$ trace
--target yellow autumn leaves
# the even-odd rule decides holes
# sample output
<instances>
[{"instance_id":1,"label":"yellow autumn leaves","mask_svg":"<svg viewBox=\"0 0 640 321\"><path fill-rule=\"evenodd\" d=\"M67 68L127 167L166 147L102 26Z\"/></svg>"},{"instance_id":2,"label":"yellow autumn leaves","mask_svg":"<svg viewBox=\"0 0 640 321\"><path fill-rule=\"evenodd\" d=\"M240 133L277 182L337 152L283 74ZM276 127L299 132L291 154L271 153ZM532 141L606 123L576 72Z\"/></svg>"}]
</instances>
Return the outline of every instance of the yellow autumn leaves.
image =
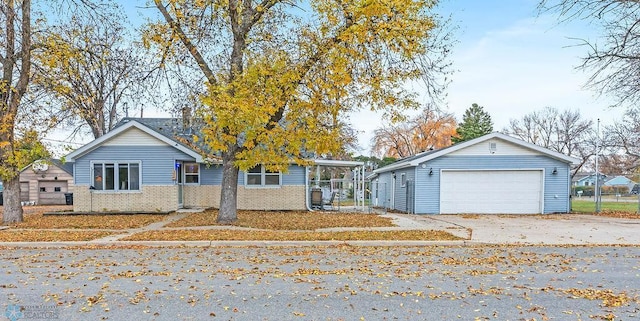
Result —
<instances>
[{"instance_id":1,"label":"yellow autumn leaves","mask_svg":"<svg viewBox=\"0 0 640 321\"><path fill-rule=\"evenodd\" d=\"M311 241L404 240L419 240L428 241L461 239L443 231L415 230L373 230L377 227L391 228L395 226L389 218L373 214L347 213L299 212L294 211L280 212L250 211L240 211L237 222L232 226L219 226L215 220L218 210L210 210L200 213L193 213L180 220L167 224L160 228L142 232L133 230L167 219L167 215L120 215L116 214L100 215L67 215L61 214L44 216L42 212L46 209L41 208L38 212L25 214L25 222L16 224L9 229L0 231L0 242L40 242L89 241L112 235L120 235L133 234L121 239L128 241L208 241L216 240L223 241L231 240L244 241Z\"/></svg>"}]
</instances>

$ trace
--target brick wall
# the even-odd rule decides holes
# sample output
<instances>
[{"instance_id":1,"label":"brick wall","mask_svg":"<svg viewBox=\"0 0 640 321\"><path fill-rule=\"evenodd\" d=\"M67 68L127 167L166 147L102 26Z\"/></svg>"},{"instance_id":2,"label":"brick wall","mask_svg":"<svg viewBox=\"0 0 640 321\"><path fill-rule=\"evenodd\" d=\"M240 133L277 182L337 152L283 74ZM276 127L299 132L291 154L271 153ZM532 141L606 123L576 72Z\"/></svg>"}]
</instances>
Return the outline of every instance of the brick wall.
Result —
<instances>
[{"instance_id":1,"label":"brick wall","mask_svg":"<svg viewBox=\"0 0 640 321\"><path fill-rule=\"evenodd\" d=\"M184 186L183 193L183 197L184 207L189 208L208 208L212 207L215 208L219 208L221 188L221 186L217 185L212 185L190 186L186 185L188 186Z\"/></svg>"},{"instance_id":2,"label":"brick wall","mask_svg":"<svg viewBox=\"0 0 640 321\"><path fill-rule=\"evenodd\" d=\"M79 212L134 212L138 211L145 212L152 212L159 211L163 212L176 210L178 202L177 197L177 186L172 185L168 186L142 186L142 192L111 193L107 192L90 191L88 186L77 185L74 189L74 211Z\"/></svg>"},{"instance_id":3,"label":"brick wall","mask_svg":"<svg viewBox=\"0 0 640 321\"><path fill-rule=\"evenodd\" d=\"M279 188L250 188L240 185L238 188L238 209L255 210L306 210L305 197L305 186L283 186ZM184 186L184 207L208 207L219 208L221 188L221 186Z\"/></svg>"},{"instance_id":4,"label":"brick wall","mask_svg":"<svg viewBox=\"0 0 640 321\"><path fill-rule=\"evenodd\" d=\"M105 212L118 211L129 212L142 211L147 212L176 210L178 202L177 195L177 186L142 186L142 193L123 193L89 192L88 186L77 186L74 190L74 211L81 212L91 211L98 212ZM243 186L238 186L238 209L251 210L306 210L305 197L305 186L284 186L277 188L247 188ZM184 207L191 208L197 207L202 208L219 208L221 187L209 185L184 186L183 193Z\"/></svg>"},{"instance_id":5,"label":"brick wall","mask_svg":"<svg viewBox=\"0 0 640 321\"><path fill-rule=\"evenodd\" d=\"M255 210L306 210L305 199L305 186L301 186L282 186L279 188L247 188L244 186L239 186L238 191L238 209Z\"/></svg>"}]
</instances>

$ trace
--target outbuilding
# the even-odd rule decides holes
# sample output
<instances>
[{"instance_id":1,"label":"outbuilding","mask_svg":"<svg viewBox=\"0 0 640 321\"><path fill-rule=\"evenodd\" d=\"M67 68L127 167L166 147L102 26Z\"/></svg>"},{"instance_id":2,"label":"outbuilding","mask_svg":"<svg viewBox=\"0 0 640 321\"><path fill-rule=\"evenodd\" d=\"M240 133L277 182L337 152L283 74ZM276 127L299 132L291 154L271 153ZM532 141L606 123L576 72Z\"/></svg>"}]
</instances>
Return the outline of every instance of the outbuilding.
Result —
<instances>
[{"instance_id":1,"label":"outbuilding","mask_svg":"<svg viewBox=\"0 0 640 321\"><path fill-rule=\"evenodd\" d=\"M68 203L66 196L73 191L73 168L72 164L63 162L58 159L44 159L35 161L20 171L20 196L21 202L25 205L64 205Z\"/></svg>"},{"instance_id":2,"label":"outbuilding","mask_svg":"<svg viewBox=\"0 0 640 321\"><path fill-rule=\"evenodd\" d=\"M570 211L571 165L580 162L577 158L572 157L499 133L495 132L475 139L453 145L443 149L427 151L378 169L370 176L372 183L372 199L373 205L404 212L420 214L456 214L461 213L506 214L566 213Z\"/></svg>"}]
</instances>

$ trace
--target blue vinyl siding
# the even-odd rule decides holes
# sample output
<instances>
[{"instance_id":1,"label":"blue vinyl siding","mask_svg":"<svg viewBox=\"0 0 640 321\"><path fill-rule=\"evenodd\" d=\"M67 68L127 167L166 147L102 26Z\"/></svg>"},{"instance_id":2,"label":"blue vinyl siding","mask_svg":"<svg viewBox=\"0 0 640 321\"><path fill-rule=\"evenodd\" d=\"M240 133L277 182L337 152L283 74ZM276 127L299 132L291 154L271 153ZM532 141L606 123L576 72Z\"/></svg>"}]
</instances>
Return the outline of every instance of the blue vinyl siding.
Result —
<instances>
[{"instance_id":1,"label":"blue vinyl siding","mask_svg":"<svg viewBox=\"0 0 640 321\"><path fill-rule=\"evenodd\" d=\"M288 172L282 174L282 185L305 185L305 171L306 167L296 165L292 165L288 167Z\"/></svg>"},{"instance_id":2,"label":"blue vinyl siding","mask_svg":"<svg viewBox=\"0 0 640 321\"><path fill-rule=\"evenodd\" d=\"M446 169L544 169L544 213L567 212L569 208L569 181L570 169L568 163L544 156L526 156L443 156L424 163L424 168L418 166L416 170L415 188L416 192L416 213L431 214L439 213L440 196L440 170ZM482 188L481 186L469 186L468 190L459 193L473 193L473 189ZM557 168L558 174L552 174L553 168ZM433 168L433 175L427 174Z\"/></svg>"},{"instance_id":3,"label":"blue vinyl siding","mask_svg":"<svg viewBox=\"0 0 640 321\"><path fill-rule=\"evenodd\" d=\"M406 174L405 181L413 181L415 178L415 172L414 168L409 168L405 169L395 170L396 179L395 177L395 190L393 191L394 195L394 209L397 210L406 212L408 210L407 197L408 193L410 192L406 186L402 187L402 182L401 180L402 174ZM390 177L393 179L393 176ZM410 184L407 186L411 186Z\"/></svg>"},{"instance_id":4,"label":"blue vinyl siding","mask_svg":"<svg viewBox=\"0 0 640 321\"><path fill-rule=\"evenodd\" d=\"M215 164L209 166L202 164L200 167L201 171L200 178L201 182L199 183L202 185L221 185L222 181L222 165Z\"/></svg>"},{"instance_id":5,"label":"blue vinyl siding","mask_svg":"<svg viewBox=\"0 0 640 321\"><path fill-rule=\"evenodd\" d=\"M195 161L193 158L170 146L102 146L77 159L75 163L75 184L82 185L91 185L90 163L92 160L107 161L142 161L142 185L170 185L175 183L172 178L175 162L176 160L189 161ZM201 163L200 185L221 185L222 179L222 166L217 164L207 166ZM282 185L305 185L305 167L295 165L291 165L286 174L282 174ZM245 173L241 171L238 180L240 185L244 184Z\"/></svg>"},{"instance_id":6,"label":"blue vinyl siding","mask_svg":"<svg viewBox=\"0 0 640 321\"><path fill-rule=\"evenodd\" d=\"M75 184L82 185L91 185L91 176L90 161L141 161L142 165L142 185L170 185L175 183L172 178L175 162L174 160L195 161L193 158L170 146L102 146L77 159L75 163Z\"/></svg>"},{"instance_id":7,"label":"blue vinyl siding","mask_svg":"<svg viewBox=\"0 0 640 321\"><path fill-rule=\"evenodd\" d=\"M374 199L377 198L377 206L388 208L390 200L391 178L391 172L387 172L383 173L380 173L377 178L377 181L374 187L378 193L373 195Z\"/></svg>"}]
</instances>

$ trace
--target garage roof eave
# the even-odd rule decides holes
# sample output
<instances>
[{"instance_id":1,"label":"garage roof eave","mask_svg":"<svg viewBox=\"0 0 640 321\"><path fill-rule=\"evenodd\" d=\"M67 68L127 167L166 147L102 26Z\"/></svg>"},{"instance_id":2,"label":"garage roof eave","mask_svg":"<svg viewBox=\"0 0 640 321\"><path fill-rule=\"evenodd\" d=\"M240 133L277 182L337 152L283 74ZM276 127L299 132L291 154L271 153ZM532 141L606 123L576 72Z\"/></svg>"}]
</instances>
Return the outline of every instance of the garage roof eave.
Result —
<instances>
[{"instance_id":1,"label":"garage roof eave","mask_svg":"<svg viewBox=\"0 0 640 321\"><path fill-rule=\"evenodd\" d=\"M377 169L372 172L375 174L377 174L395 170L400 169L401 169L413 166L412 163L408 162L399 162L401 163L393 164L389 165L382 168Z\"/></svg>"}]
</instances>

